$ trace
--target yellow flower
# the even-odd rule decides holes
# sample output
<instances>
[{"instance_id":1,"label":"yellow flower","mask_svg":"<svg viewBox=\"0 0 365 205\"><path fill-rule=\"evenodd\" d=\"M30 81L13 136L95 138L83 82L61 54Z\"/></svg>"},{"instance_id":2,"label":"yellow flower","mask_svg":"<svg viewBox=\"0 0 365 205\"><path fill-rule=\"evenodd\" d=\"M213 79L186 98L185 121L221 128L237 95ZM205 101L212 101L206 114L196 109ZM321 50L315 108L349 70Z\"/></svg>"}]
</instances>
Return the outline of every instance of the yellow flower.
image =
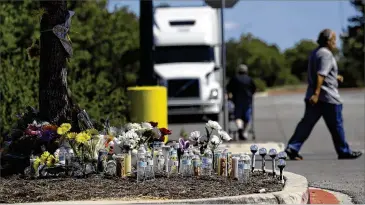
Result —
<instances>
[{"instance_id":1,"label":"yellow flower","mask_svg":"<svg viewBox=\"0 0 365 205\"><path fill-rule=\"evenodd\" d=\"M51 167L55 164L56 160L54 156L53 155L49 155L49 157L47 159L47 163L46 163L48 167Z\"/></svg>"},{"instance_id":2,"label":"yellow flower","mask_svg":"<svg viewBox=\"0 0 365 205\"><path fill-rule=\"evenodd\" d=\"M90 129L87 129L86 132L87 134L92 136L93 135L98 135L99 134L98 130L97 130L94 128Z\"/></svg>"},{"instance_id":3,"label":"yellow flower","mask_svg":"<svg viewBox=\"0 0 365 205\"><path fill-rule=\"evenodd\" d=\"M41 160L42 163L46 163L47 159L50 155L51 154L47 151L45 151L41 156L40 160Z\"/></svg>"},{"instance_id":4,"label":"yellow flower","mask_svg":"<svg viewBox=\"0 0 365 205\"><path fill-rule=\"evenodd\" d=\"M34 162L33 161L33 166L34 170L38 170L38 168L41 162L41 159L38 157L37 156Z\"/></svg>"},{"instance_id":5,"label":"yellow flower","mask_svg":"<svg viewBox=\"0 0 365 205\"><path fill-rule=\"evenodd\" d=\"M73 132L69 132L71 133L67 133L67 138L70 139L74 139L77 135L77 133Z\"/></svg>"},{"instance_id":6,"label":"yellow flower","mask_svg":"<svg viewBox=\"0 0 365 205\"><path fill-rule=\"evenodd\" d=\"M80 143L84 144L86 142L91 138L90 135L89 136L86 132L82 132L78 134L77 133L76 140L79 144Z\"/></svg>"},{"instance_id":7,"label":"yellow flower","mask_svg":"<svg viewBox=\"0 0 365 205\"><path fill-rule=\"evenodd\" d=\"M61 126L57 128L57 132L59 135L63 135L67 133L71 128L71 124L67 123L63 123L62 125L61 123Z\"/></svg>"}]
</instances>

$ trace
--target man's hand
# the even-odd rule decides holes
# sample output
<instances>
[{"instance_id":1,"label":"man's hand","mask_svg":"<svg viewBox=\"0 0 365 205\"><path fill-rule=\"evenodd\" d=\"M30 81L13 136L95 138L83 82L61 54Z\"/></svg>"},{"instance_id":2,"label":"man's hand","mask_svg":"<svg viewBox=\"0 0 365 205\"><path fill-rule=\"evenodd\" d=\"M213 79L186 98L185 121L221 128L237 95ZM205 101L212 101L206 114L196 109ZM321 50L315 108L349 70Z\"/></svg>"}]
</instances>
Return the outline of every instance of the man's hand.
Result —
<instances>
[{"instance_id":1,"label":"man's hand","mask_svg":"<svg viewBox=\"0 0 365 205\"><path fill-rule=\"evenodd\" d=\"M319 97L319 95L317 94L313 94L309 100L309 102L313 105L317 104Z\"/></svg>"},{"instance_id":2,"label":"man's hand","mask_svg":"<svg viewBox=\"0 0 365 205\"><path fill-rule=\"evenodd\" d=\"M344 79L342 75L337 75L337 80L341 82L342 84Z\"/></svg>"}]
</instances>

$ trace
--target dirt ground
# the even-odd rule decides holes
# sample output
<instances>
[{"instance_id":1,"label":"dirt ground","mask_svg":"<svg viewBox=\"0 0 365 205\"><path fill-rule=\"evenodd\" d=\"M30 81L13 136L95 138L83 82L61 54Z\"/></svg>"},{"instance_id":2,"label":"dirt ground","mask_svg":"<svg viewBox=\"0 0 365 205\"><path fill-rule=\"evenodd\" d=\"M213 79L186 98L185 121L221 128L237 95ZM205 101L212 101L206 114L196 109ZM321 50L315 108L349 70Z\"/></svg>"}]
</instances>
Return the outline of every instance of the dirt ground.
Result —
<instances>
[{"instance_id":1,"label":"dirt ground","mask_svg":"<svg viewBox=\"0 0 365 205\"><path fill-rule=\"evenodd\" d=\"M109 179L104 178L98 175L94 175L87 178L78 179L74 178L33 179L24 179L19 176L14 176L6 178L0 178L0 203L21 203L30 202L53 201L87 200L110 199L118 199L129 200L145 198L150 199L183 199L204 198L241 195L246 194L259 193L260 189L265 189L265 192L273 192L282 190L283 184L280 183L267 173L254 172L247 184L243 184L237 181L218 176L196 178L194 177L183 178L178 176L170 178L162 177L157 177L153 180L137 183L135 179L131 178L127 179L121 179L117 178Z\"/></svg>"}]
</instances>

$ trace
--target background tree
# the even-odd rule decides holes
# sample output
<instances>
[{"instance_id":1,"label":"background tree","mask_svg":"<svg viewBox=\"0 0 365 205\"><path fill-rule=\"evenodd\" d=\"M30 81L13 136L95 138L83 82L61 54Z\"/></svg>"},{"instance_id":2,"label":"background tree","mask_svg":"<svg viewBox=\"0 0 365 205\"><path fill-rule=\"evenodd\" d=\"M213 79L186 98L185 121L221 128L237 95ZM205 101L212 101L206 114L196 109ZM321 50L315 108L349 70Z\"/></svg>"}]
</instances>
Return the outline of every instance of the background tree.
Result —
<instances>
[{"instance_id":1,"label":"background tree","mask_svg":"<svg viewBox=\"0 0 365 205\"><path fill-rule=\"evenodd\" d=\"M249 33L241 36L239 40L231 40L227 42L227 72L228 78L235 74L235 70L238 64L241 63L248 65L249 69L249 73L254 79L259 86L259 89L262 90L267 86L271 87L272 86L290 84L294 84L298 83L298 79L290 73L290 69L284 56L280 51L276 45L271 45L256 37Z\"/></svg>"},{"instance_id":2,"label":"background tree","mask_svg":"<svg viewBox=\"0 0 365 205\"><path fill-rule=\"evenodd\" d=\"M364 25L365 19L364 15L365 9L365 5L364 1L358 0L351 0L350 3L355 7L358 12L355 16L349 18L349 24L346 32L342 37L342 55L340 66L340 72L344 77L344 82L341 86L348 87L355 87L364 86Z\"/></svg>"},{"instance_id":3,"label":"background tree","mask_svg":"<svg viewBox=\"0 0 365 205\"><path fill-rule=\"evenodd\" d=\"M317 44L311 40L303 39L297 43L291 48L285 50L284 55L290 67L290 72L299 79L303 82L306 82L307 77L306 74L307 74L308 60L310 54L317 46Z\"/></svg>"}]
</instances>

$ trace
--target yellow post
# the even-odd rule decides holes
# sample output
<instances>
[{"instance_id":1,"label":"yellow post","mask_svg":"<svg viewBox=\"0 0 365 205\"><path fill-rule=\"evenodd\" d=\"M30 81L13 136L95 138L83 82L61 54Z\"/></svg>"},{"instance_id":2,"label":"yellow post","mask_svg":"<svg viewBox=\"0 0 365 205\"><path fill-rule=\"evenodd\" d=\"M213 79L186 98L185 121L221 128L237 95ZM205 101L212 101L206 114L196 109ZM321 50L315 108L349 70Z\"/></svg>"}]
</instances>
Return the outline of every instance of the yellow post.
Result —
<instances>
[{"instance_id":1,"label":"yellow post","mask_svg":"<svg viewBox=\"0 0 365 205\"><path fill-rule=\"evenodd\" d=\"M167 99L167 91L166 87L160 86L140 86L136 87L128 87L128 96L131 102L130 113L131 121L139 123L142 122L147 122L151 121L158 122L158 126L161 127L168 128ZM167 142L167 136L165 140Z\"/></svg>"}]
</instances>

